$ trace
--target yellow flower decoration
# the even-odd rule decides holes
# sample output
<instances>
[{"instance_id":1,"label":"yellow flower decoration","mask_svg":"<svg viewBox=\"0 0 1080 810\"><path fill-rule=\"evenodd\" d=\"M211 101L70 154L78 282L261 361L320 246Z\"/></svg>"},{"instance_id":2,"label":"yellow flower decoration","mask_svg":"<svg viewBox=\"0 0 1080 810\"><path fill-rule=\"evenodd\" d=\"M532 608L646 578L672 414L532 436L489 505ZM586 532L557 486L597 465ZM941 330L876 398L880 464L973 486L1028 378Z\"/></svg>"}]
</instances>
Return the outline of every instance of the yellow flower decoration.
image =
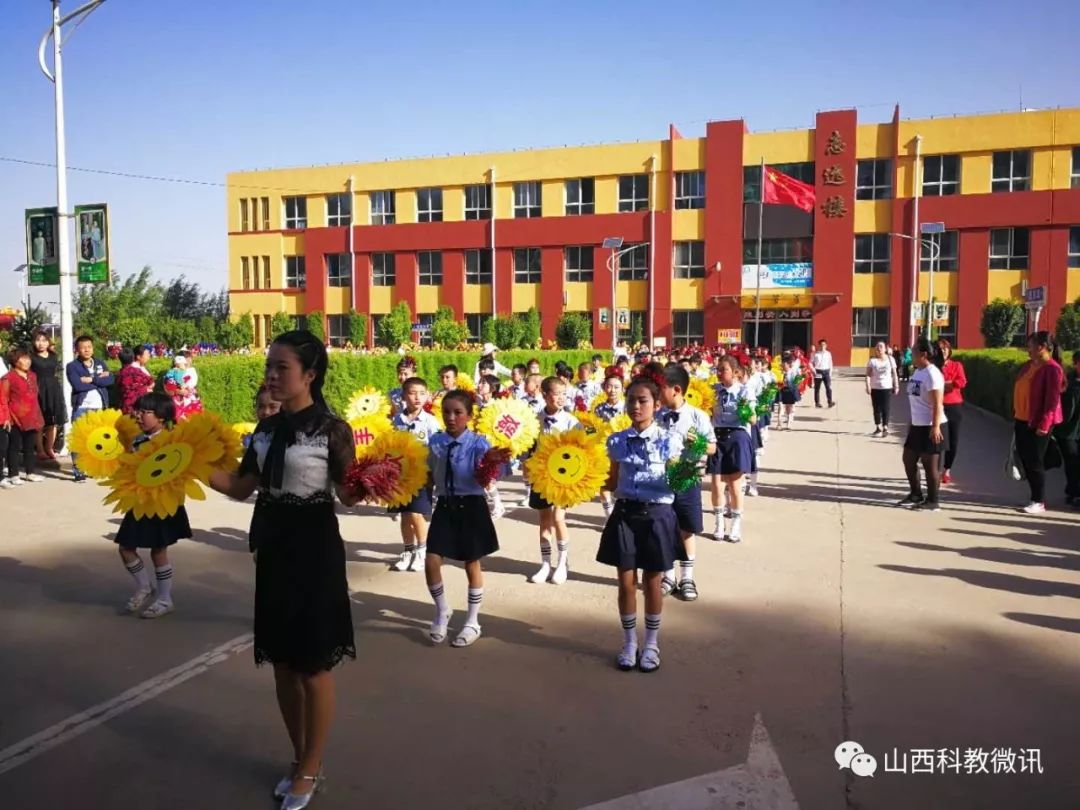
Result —
<instances>
[{"instance_id":1,"label":"yellow flower decoration","mask_svg":"<svg viewBox=\"0 0 1080 810\"><path fill-rule=\"evenodd\" d=\"M559 507L566 508L595 498L607 480L609 469L609 461L604 440L577 429L561 432L553 432L540 436L534 454L525 462L526 476L533 488L542 498Z\"/></svg>"},{"instance_id":2,"label":"yellow flower decoration","mask_svg":"<svg viewBox=\"0 0 1080 810\"><path fill-rule=\"evenodd\" d=\"M376 439L385 433L392 430L392 425L386 414L379 412L363 416L351 418L347 421L354 433L356 458L361 458L368 455Z\"/></svg>"},{"instance_id":3,"label":"yellow flower decoration","mask_svg":"<svg viewBox=\"0 0 1080 810\"><path fill-rule=\"evenodd\" d=\"M442 413L442 402L445 394L440 392L432 398L432 408L431 413L438 423L440 430L445 430L445 424Z\"/></svg>"},{"instance_id":4,"label":"yellow flower decoration","mask_svg":"<svg viewBox=\"0 0 1080 810\"><path fill-rule=\"evenodd\" d=\"M716 401L716 394L715 389L705 381L692 377L688 389L685 393L686 402L710 415L712 414Z\"/></svg>"},{"instance_id":5,"label":"yellow flower decoration","mask_svg":"<svg viewBox=\"0 0 1080 810\"><path fill-rule=\"evenodd\" d=\"M711 373L706 382L708 385L713 386L718 385L720 381L718 375L715 373Z\"/></svg>"},{"instance_id":6,"label":"yellow flower decoration","mask_svg":"<svg viewBox=\"0 0 1080 810\"><path fill-rule=\"evenodd\" d=\"M207 482L212 472L219 467L225 448L213 421L204 413L195 415L170 430L161 432L145 443L135 452L121 457L119 466L108 482L112 492L103 500L107 504L112 503L116 512L132 512L136 518L155 516L164 518L176 513L187 497L203 501L205 496L199 482Z\"/></svg>"},{"instance_id":7,"label":"yellow flower decoration","mask_svg":"<svg viewBox=\"0 0 1080 810\"><path fill-rule=\"evenodd\" d=\"M632 421L628 415L624 413L621 413L614 417L608 424L610 429L610 433L616 433L627 429L632 426Z\"/></svg>"},{"instance_id":8,"label":"yellow flower decoration","mask_svg":"<svg viewBox=\"0 0 1080 810\"><path fill-rule=\"evenodd\" d=\"M588 405L588 412L595 412L598 407L606 402L608 398L606 393L602 392L593 398Z\"/></svg>"},{"instance_id":9,"label":"yellow flower decoration","mask_svg":"<svg viewBox=\"0 0 1080 810\"><path fill-rule=\"evenodd\" d=\"M591 410L586 412L575 412L575 416L587 432L605 437L610 434L610 427L608 422Z\"/></svg>"},{"instance_id":10,"label":"yellow flower decoration","mask_svg":"<svg viewBox=\"0 0 1080 810\"><path fill-rule=\"evenodd\" d=\"M78 455L79 470L96 479L108 478L117 470L120 457L130 450L133 441L140 433L139 425L133 418L116 409L88 411L73 423L69 443L71 452Z\"/></svg>"},{"instance_id":11,"label":"yellow flower decoration","mask_svg":"<svg viewBox=\"0 0 1080 810\"><path fill-rule=\"evenodd\" d=\"M227 424L217 413L202 411L188 419L204 419L210 422L213 426L217 436L222 443L224 449L223 454L217 465L218 468L233 473L239 466L239 461L243 455L244 451L243 435L235 425ZM255 426L252 424L250 433L254 431Z\"/></svg>"},{"instance_id":12,"label":"yellow flower decoration","mask_svg":"<svg viewBox=\"0 0 1080 810\"><path fill-rule=\"evenodd\" d=\"M471 393L475 393L475 385L470 375L462 373L459 373L456 377L456 388L460 390L466 391Z\"/></svg>"},{"instance_id":13,"label":"yellow flower decoration","mask_svg":"<svg viewBox=\"0 0 1080 810\"><path fill-rule=\"evenodd\" d=\"M355 419L379 415L389 417L391 410L391 404L388 397L382 392L371 386L366 386L354 392L347 406L345 415L346 421L351 423Z\"/></svg>"},{"instance_id":14,"label":"yellow flower decoration","mask_svg":"<svg viewBox=\"0 0 1080 810\"><path fill-rule=\"evenodd\" d=\"M243 438L249 436L254 433L257 427L257 423L253 422L238 422L231 425L232 429Z\"/></svg>"},{"instance_id":15,"label":"yellow flower decoration","mask_svg":"<svg viewBox=\"0 0 1080 810\"><path fill-rule=\"evenodd\" d=\"M409 431L397 430L390 430L376 437L367 452L368 457L393 457L399 459L401 464L401 475L393 490L393 496L385 501L385 505L389 507L403 506L409 503L427 483L428 473L428 447Z\"/></svg>"},{"instance_id":16,"label":"yellow flower decoration","mask_svg":"<svg viewBox=\"0 0 1080 810\"><path fill-rule=\"evenodd\" d=\"M517 457L529 449L535 443L540 431L539 422L534 411L525 401L517 399L498 399L482 410L476 420L476 432L487 438L494 447L509 449L512 457Z\"/></svg>"}]
</instances>

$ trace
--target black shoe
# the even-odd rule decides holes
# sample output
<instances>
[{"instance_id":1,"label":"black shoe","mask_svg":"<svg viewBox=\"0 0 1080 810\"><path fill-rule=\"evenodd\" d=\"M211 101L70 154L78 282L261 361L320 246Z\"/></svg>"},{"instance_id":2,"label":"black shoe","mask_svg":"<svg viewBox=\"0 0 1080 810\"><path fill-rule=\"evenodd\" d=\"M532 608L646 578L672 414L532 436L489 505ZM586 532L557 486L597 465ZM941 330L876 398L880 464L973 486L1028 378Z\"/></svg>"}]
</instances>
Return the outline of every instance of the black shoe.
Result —
<instances>
[{"instance_id":1,"label":"black shoe","mask_svg":"<svg viewBox=\"0 0 1080 810\"><path fill-rule=\"evenodd\" d=\"M84 473L78 472L74 474L74 481L77 483L82 483L86 481L88 476Z\"/></svg>"},{"instance_id":2,"label":"black shoe","mask_svg":"<svg viewBox=\"0 0 1080 810\"><path fill-rule=\"evenodd\" d=\"M925 500L920 503L916 504L913 508L918 511L937 512L942 511L939 502Z\"/></svg>"},{"instance_id":3,"label":"black shoe","mask_svg":"<svg viewBox=\"0 0 1080 810\"><path fill-rule=\"evenodd\" d=\"M898 506L907 508L911 508L919 506L925 502L925 497L921 495L914 495L910 494L896 504Z\"/></svg>"}]
</instances>

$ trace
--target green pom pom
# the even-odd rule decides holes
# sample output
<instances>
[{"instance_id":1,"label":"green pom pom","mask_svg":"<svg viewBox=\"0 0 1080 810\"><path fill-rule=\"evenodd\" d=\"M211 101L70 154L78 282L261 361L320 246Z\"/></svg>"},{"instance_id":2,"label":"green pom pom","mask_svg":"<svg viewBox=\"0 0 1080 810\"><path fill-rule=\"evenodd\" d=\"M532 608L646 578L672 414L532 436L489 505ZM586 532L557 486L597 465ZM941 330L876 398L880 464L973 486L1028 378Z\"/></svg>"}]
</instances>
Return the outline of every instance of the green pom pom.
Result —
<instances>
[{"instance_id":1,"label":"green pom pom","mask_svg":"<svg viewBox=\"0 0 1080 810\"><path fill-rule=\"evenodd\" d=\"M754 414L754 410L748 400L740 399L737 408L736 413L740 423L744 425L749 423Z\"/></svg>"}]
</instances>

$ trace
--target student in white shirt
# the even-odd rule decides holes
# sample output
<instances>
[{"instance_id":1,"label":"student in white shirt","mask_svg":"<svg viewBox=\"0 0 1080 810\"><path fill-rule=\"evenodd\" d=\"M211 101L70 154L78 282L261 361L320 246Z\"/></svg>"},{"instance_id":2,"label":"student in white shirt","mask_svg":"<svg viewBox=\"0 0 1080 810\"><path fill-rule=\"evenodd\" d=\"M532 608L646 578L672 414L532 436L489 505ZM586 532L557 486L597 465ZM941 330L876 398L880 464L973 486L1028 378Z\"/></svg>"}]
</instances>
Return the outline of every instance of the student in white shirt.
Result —
<instances>
[{"instance_id":1,"label":"student in white shirt","mask_svg":"<svg viewBox=\"0 0 1080 810\"><path fill-rule=\"evenodd\" d=\"M938 497L941 471L941 458L948 448L948 427L943 405L944 391L944 377L940 370L943 359L938 346L923 337L918 339L913 347L912 353L915 369L908 383L908 396L911 414L911 425L904 445L903 461L910 488L909 495L900 501L898 505L926 511L939 511ZM926 493L925 498L919 479L918 465L921 461L926 479Z\"/></svg>"},{"instance_id":2,"label":"student in white shirt","mask_svg":"<svg viewBox=\"0 0 1080 810\"><path fill-rule=\"evenodd\" d=\"M824 338L818 341L818 348L811 357L811 367L814 372L814 385L815 407L822 407L820 400L820 391L822 383L824 383L828 405L830 408L835 406L832 393L831 374L833 367L833 358L827 347L827 342Z\"/></svg>"}]
</instances>

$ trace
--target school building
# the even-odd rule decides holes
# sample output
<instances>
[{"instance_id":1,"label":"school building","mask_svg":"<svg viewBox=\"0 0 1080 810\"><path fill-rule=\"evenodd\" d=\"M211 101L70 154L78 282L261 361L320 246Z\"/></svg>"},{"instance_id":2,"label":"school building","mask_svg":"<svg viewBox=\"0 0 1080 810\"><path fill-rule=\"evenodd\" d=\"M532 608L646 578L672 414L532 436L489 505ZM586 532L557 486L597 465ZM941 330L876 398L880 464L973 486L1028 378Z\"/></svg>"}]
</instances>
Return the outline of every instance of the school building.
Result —
<instances>
[{"instance_id":1,"label":"school building","mask_svg":"<svg viewBox=\"0 0 1080 810\"><path fill-rule=\"evenodd\" d=\"M551 338L562 312L581 312L592 319L594 346L611 347L614 337L641 333L654 344L716 343L740 337L777 349L828 338L837 364L863 363L876 340L907 344L919 309L912 302L929 300L932 280L941 332L961 347L980 347L980 309L993 298L1022 300L1028 288L1044 287L1046 305L1041 324L1053 324L1061 305L1080 296L1080 108L904 121L898 108L888 123L860 123L855 109L819 112L813 129L752 133L743 120L711 121L702 137L683 137L673 126L662 140L228 174L229 293L233 313L254 315L257 344L265 343L273 314L286 313L302 324L308 313L322 312L331 343L347 341L349 309L370 314L369 329L399 301L408 302L421 338L439 306L450 306L477 339L485 318L539 309L544 337ZM814 211L768 204L762 208L760 274L758 246L761 163L815 186Z\"/></svg>"}]
</instances>

